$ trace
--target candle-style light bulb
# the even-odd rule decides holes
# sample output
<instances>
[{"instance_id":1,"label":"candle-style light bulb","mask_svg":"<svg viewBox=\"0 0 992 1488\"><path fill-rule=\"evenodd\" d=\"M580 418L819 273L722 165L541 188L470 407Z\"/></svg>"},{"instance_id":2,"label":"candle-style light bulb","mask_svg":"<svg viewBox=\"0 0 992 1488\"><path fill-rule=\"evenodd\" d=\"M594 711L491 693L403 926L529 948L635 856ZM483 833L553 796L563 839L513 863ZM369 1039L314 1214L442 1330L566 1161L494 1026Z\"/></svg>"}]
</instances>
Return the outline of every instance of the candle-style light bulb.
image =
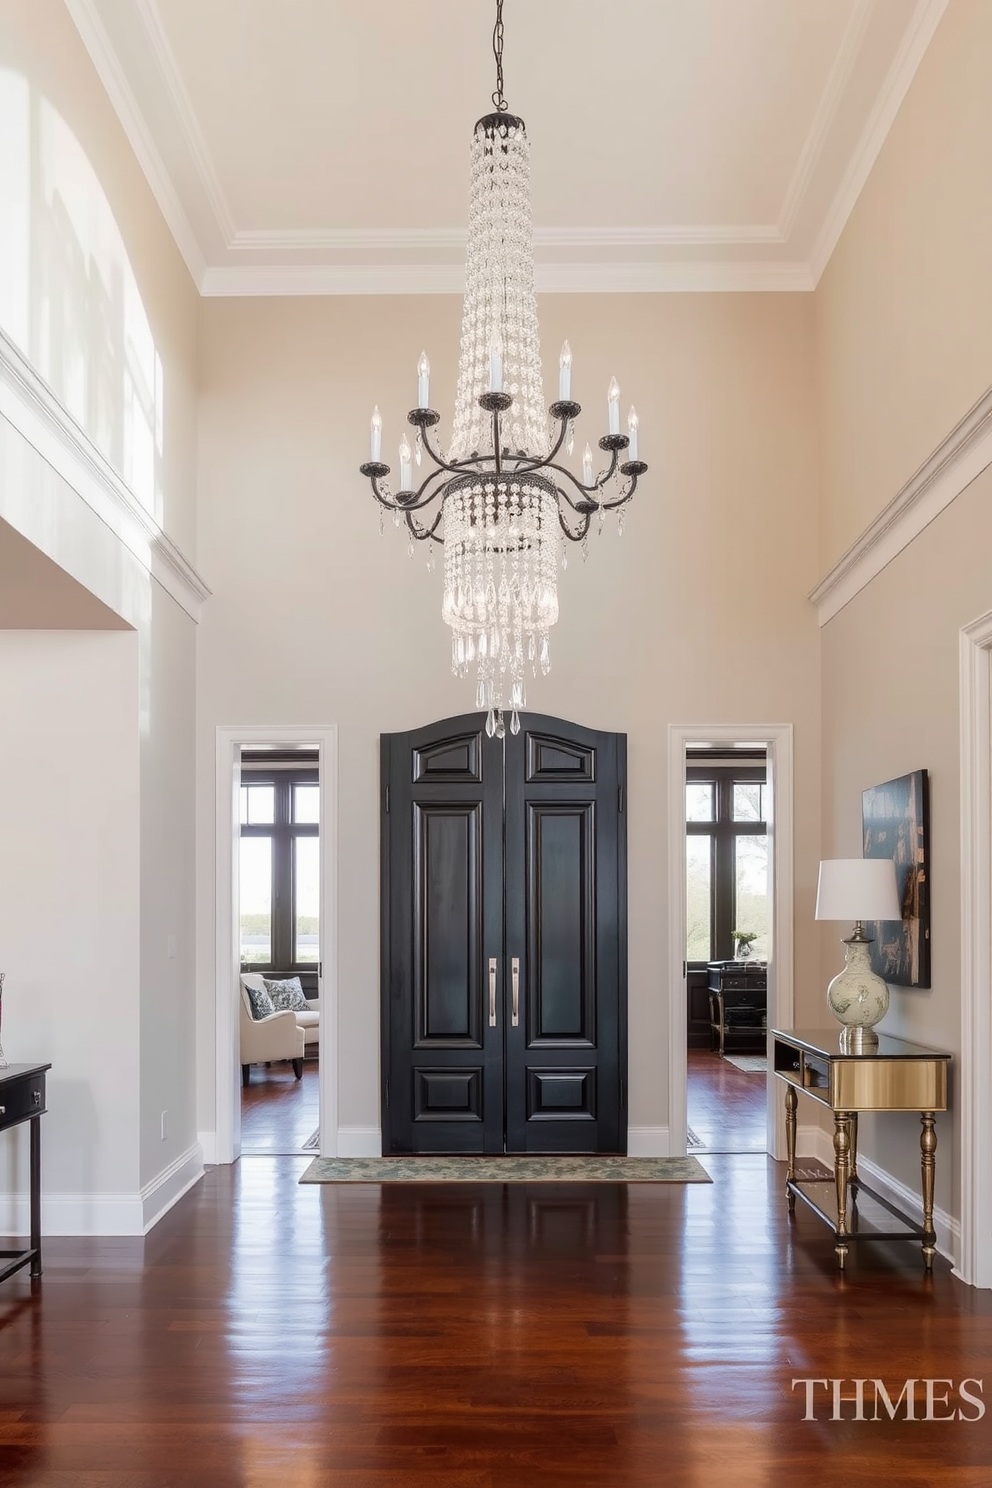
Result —
<instances>
[{"instance_id":1,"label":"candle-style light bulb","mask_svg":"<svg viewBox=\"0 0 992 1488\"><path fill-rule=\"evenodd\" d=\"M570 345L567 339L563 343L559 359L559 401L569 401L571 393L571 378L572 356Z\"/></svg>"},{"instance_id":2,"label":"candle-style light bulb","mask_svg":"<svg viewBox=\"0 0 992 1488\"><path fill-rule=\"evenodd\" d=\"M498 336L494 334L490 344L490 392L499 393L503 392L503 359L502 346Z\"/></svg>"},{"instance_id":3,"label":"candle-style light bulb","mask_svg":"<svg viewBox=\"0 0 992 1488\"><path fill-rule=\"evenodd\" d=\"M412 488L412 450L405 434L399 446L400 470L400 490L407 491Z\"/></svg>"},{"instance_id":4,"label":"candle-style light bulb","mask_svg":"<svg viewBox=\"0 0 992 1488\"><path fill-rule=\"evenodd\" d=\"M608 414L609 418L608 431L609 435L616 435L620 433L619 422L619 410L620 388L614 375L611 379L608 390Z\"/></svg>"},{"instance_id":5,"label":"candle-style light bulb","mask_svg":"<svg viewBox=\"0 0 992 1488\"><path fill-rule=\"evenodd\" d=\"M628 427L629 445L627 453L627 460L638 461L638 441L639 419L635 408L632 404L628 417Z\"/></svg>"},{"instance_id":6,"label":"candle-style light bulb","mask_svg":"<svg viewBox=\"0 0 992 1488\"><path fill-rule=\"evenodd\" d=\"M379 408L375 405L370 424L370 461L374 463L381 463L381 446L382 420Z\"/></svg>"},{"instance_id":7,"label":"candle-style light bulb","mask_svg":"<svg viewBox=\"0 0 992 1488\"><path fill-rule=\"evenodd\" d=\"M417 365L418 381L418 408L429 408L429 382L430 366L426 351L422 351Z\"/></svg>"},{"instance_id":8,"label":"candle-style light bulb","mask_svg":"<svg viewBox=\"0 0 992 1488\"><path fill-rule=\"evenodd\" d=\"M584 486L591 486L593 483L593 454L590 444L587 442L584 449L582 458L583 480Z\"/></svg>"}]
</instances>

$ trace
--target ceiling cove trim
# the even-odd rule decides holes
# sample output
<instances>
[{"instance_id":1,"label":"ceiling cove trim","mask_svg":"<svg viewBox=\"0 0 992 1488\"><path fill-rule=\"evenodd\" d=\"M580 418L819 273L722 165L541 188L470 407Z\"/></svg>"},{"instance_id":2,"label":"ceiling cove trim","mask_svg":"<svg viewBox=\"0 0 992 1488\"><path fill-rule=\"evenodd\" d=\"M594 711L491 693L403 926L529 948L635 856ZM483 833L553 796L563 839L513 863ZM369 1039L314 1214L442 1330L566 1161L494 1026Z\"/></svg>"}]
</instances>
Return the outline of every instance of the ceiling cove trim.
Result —
<instances>
[{"instance_id":1,"label":"ceiling cove trim","mask_svg":"<svg viewBox=\"0 0 992 1488\"><path fill-rule=\"evenodd\" d=\"M162 215L195 284L199 287L206 269L205 257L123 70L93 0L65 0L66 8L77 30Z\"/></svg>"},{"instance_id":2,"label":"ceiling cove trim","mask_svg":"<svg viewBox=\"0 0 992 1488\"><path fill-rule=\"evenodd\" d=\"M538 293L618 293L809 292L815 287L807 264L799 262L772 263L751 260L746 262L536 264L535 282ZM442 264L356 265L268 265L207 268L200 288L204 297L340 295L380 295L463 294L464 288L463 266Z\"/></svg>"},{"instance_id":3,"label":"ceiling cove trim","mask_svg":"<svg viewBox=\"0 0 992 1488\"><path fill-rule=\"evenodd\" d=\"M812 249L810 263L814 284L818 283L849 219L948 4L948 0L917 0L917 4L894 59L886 75L868 120Z\"/></svg>"},{"instance_id":4,"label":"ceiling cove trim","mask_svg":"<svg viewBox=\"0 0 992 1488\"><path fill-rule=\"evenodd\" d=\"M181 72L170 44L156 0L132 0L144 30L198 175L223 241L230 244L236 232L232 214L190 98L182 80Z\"/></svg>"},{"instance_id":5,"label":"ceiling cove trim","mask_svg":"<svg viewBox=\"0 0 992 1488\"><path fill-rule=\"evenodd\" d=\"M864 40L877 0L856 0L807 136L799 155L796 167L786 192L779 218L779 231L784 241L788 241L803 203L814 179L817 166L834 122Z\"/></svg>"},{"instance_id":6,"label":"ceiling cove trim","mask_svg":"<svg viewBox=\"0 0 992 1488\"><path fill-rule=\"evenodd\" d=\"M811 593L808 598L817 606L820 626L825 625L887 566L904 548L986 469L992 464L992 387L986 392Z\"/></svg>"},{"instance_id":7,"label":"ceiling cove trim","mask_svg":"<svg viewBox=\"0 0 992 1488\"><path fill-rule=\"evenodd\" d=\"M53 469L94 512L194 621L199 620L201 605L212 593L197 572L142 504L12 341L0 330L0 411Z\"/></svg>"},{"instance_id":8,"label":"ceiling cove trim","mask_svg":"<svg viewBox=\"0 0 992 1488\"><path fill-rule=\"evenodd\" d=\"M237 230L227 247L233 252L343 251L362 252L441 250L464 255L468 239L465 228L424 228L316 229ZM785 245L785 239L776 225L697 225L689 224L604 227L571 226L534 228L534 242L537 249L628 248L633 247Z\"/></svg>"}]
</instances>

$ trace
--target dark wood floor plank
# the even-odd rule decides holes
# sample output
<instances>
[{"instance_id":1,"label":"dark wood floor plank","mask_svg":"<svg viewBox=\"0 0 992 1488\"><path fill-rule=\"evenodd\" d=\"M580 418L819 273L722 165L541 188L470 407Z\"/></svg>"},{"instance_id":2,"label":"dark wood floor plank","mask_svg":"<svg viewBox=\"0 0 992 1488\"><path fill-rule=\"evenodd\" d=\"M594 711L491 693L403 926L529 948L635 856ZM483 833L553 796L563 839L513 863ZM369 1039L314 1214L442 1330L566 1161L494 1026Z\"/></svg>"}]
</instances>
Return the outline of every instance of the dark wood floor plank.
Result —
<instances>
[{"instance_id":1,"label":"dark wood floor plank","mask_svg":"<svg viewBox=\"0 0 992 1488\"><path fill-rule=\"evenodd\" d=\"M810 1479L821 1488L987 1488L992 1478L992 1414L978 1422L832 1421L823 1391L818 1421L806 1423L793 1377L882 1377L895 1395L906 1376L985 1379L992 1405L992 1297L958 1284L942 1259L927 1279L915 1246L866 1247L851 1254L847 1275L836 1273L830 1234L809 1214L787 1217L782 1168L760 1155L705 1156L713 1185L298 1185L307 1158L252 1157L209 1173L143 1241L51 1239L40 1285L20 1273L0 1286L0 1483L33 1488L360 1488L509 1488L524 1485L771 1488Z\"/></svg>"}]
</instances>

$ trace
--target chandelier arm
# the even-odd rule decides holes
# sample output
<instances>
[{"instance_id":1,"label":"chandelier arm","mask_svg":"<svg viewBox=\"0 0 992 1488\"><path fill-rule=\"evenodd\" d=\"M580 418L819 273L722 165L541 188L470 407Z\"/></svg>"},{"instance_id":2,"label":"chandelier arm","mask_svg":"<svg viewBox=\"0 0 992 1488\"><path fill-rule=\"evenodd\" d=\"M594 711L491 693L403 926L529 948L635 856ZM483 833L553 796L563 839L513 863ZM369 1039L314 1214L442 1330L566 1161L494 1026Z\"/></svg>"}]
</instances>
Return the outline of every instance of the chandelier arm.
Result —
<instances>
[{"instance_id":1,"label":"chandelier arm","mask_svg":"<svg viewBox=\"0 0 992 1488\"><path fill-rule=\"evenodd\" d=\"M630 501L635 492L640 474L644 473L648 467L641 462L628 462L621 466L621 473L631 482L625 494L611 501L601 503L602 509L606 511L617 509Z\"/></svg>"},{"instance_id":2,"label":"chandelier arm","mask_svg":"<svg viewBox=\"0 0 992 1488\"><path fill-rule=\"evenodd\" d=\"M588 533L591 521L591 513L586 513L582 515L578 532L573 532L566 522L563 514L559 508L558 515L560 527L564 535L573 543L581 542Z\"/></svg>"},{"instance_id":3,"label":"chandelier arm","mask_svg":"<svg viewBox=\"0 0 992 1488\"><path fill-rule=\"evenodd\" d=\"M443 542L443 538L435 538L435 532L443 517L443 507L437 513L433 522L428 528L417 522L413 512L408 511L406 515L406 524L412 536L418 541L423 541L434 538L437 542Z\"/></svg>"},{"instance_id":4,"label":"chandelier arm","mask_svg":"<svg viewBox=\"0 0 992 1488\"><path fill-rule=\"evenodd\" d=\"M593 485L586 485L577 478L571 470L553 461L544 462L536 468L553 470L568 480L577 491L581 493L580 501L596 500L596 494L614 474L617 464L617 452L614 451L609 469L599 475ZM574 511L581 513L582 507L574 502L567 491L558 484L557 488L560 495ZM602 501L597 501L597 505L603 505Z\"/></svg>"},{"instance_id":5,"label":"chandelier arm","mask_svg":"<svg viewBox=\"0 0 992 1488\"><path fill-rule=\"evenodd\" d=\"M559 423L558 435L546 459L526 457L518 459L514 468L516 474L525 474L542 468L553 461L565 442L569 423L574 421L581 412L581 405L568 401L560 401L551 405L549 412Z\"/></svg>"},{"instance_id":6,"label":"chandelier arm","mask_svg":"<svg viewBox=\"0 0 992 1488\"><path fill-rule=\"evenodd\" d=\"M370 482L375 499L385 508L394 512L405 512L419 510L427 506L441 494L440 489L424 494L431 481L435 479L440 473L435 471L430 473L417 491L404 500L399 498L405 493L400 493L395 497L385 494L381 489L379 483L380 477L374 473L369 475Z\"/></svg>"},{"instance_id":7,"label":"chandelier arm","mask_svg":"<svg viewBox=\"0 0 992 1488\"><path fill-rule=\"evenodd\" d=\"M421 432L424 446L427 452L440 469L454 475L462 474L475 468L479 461L468 458L462 461L449 462L444 459L439 450L435 450L431 445L427 429L423 428ZM438 473L433 471L432 475Z\"/></svg>"}]
</instances>

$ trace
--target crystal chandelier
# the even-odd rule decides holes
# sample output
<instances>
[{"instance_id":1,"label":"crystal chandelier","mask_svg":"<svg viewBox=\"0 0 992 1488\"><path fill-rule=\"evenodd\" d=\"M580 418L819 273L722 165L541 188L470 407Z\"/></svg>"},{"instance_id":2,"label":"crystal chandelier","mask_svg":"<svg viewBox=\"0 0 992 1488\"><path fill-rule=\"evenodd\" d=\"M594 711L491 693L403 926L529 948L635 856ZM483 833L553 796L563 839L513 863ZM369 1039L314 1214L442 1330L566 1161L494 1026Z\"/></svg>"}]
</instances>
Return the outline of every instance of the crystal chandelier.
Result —
<instances>
[{"instance_id":1,"label":"crystal chandelier","mask_svg":"<svg viewBox=\"0 0 992 1488\"><path fill-rule=\"evenodd\" d=\"M452 632L452 669L457 677L476 676L476 706L487 711L486 732L504 736L504 708L510 708L510 732L519 732L519 710L526 705L525 674L550 670L550 630L558 618L557 572L568 566L563 541L581 544L585 556L591 523L626 505L647 465L638 458L638 418L631 407L626 435L620 432L619 388L614 377L608 391L608 432L597 442L608 458L605 468L594 474L592 449L586 443L580 480L557 457L572 454L579 404L571 400L571 350L566 340L560 356L558 399L545 411L535 290L528 140L523 120L509 113L503 94L503 0L496 0L494 111L476 122L471 147L468 246L454 428L446 455L429 434L441 416L429 406L429 362L423 353L418 364L418 405L406 417L417 432L413 450L405 434L399 448L399 490L394 494L385 481L391 468L381 461L382 422L377 406L372 416L370 460L361 466L377 502L407 526L411 556L418 541L428 544L428 568L433 568L434 544L444 544L443 618ZM425 452L432 468L419 480Z\"/></svg>"}]
</instances>

